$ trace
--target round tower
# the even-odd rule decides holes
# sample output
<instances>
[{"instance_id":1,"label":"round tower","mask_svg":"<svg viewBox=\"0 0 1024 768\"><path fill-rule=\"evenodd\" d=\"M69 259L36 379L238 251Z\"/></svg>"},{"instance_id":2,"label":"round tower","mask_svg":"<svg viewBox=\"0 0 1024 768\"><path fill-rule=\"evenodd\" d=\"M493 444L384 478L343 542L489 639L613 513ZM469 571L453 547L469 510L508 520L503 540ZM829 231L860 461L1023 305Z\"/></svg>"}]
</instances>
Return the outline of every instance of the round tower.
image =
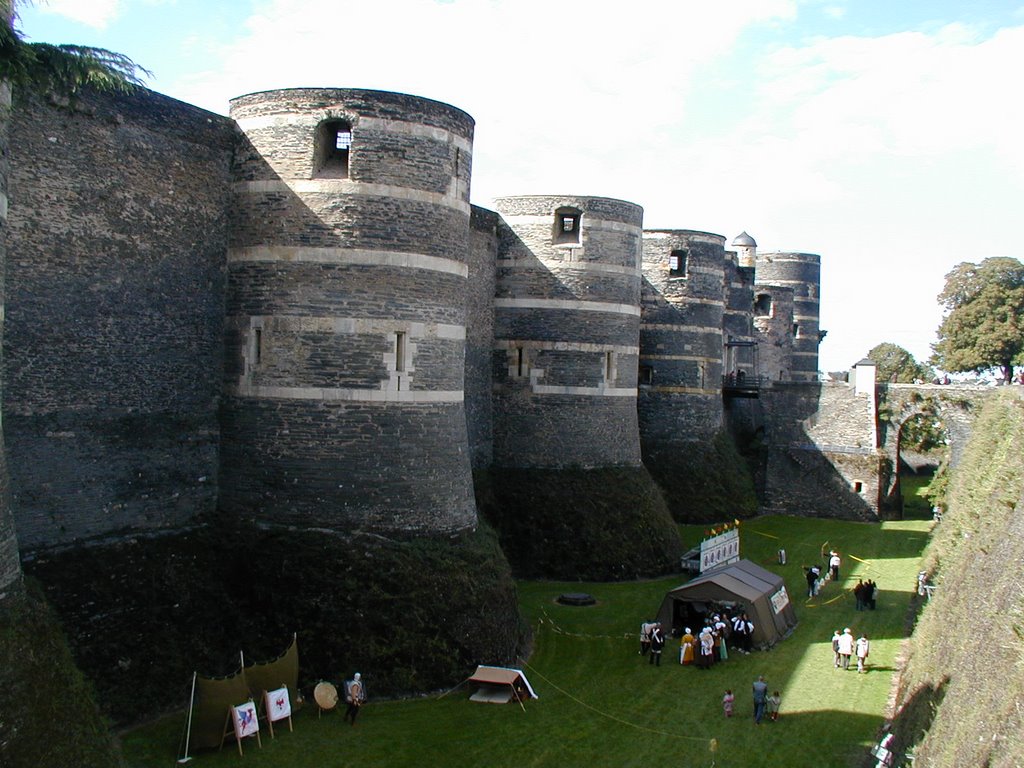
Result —
<instances>
[{"instance_id":1,"label":"round tower","mask_svg":"<svg viewBox=\"0 0 1024 768\"><path fill-rule=\"evenodd\" d=\"M722 428L723 408L721 392L723 357L723 331L725 263L724 238L716 234L685 230L645 230L643 234L643 273L644 277L640 339L639 411L641 437L645 457L676 448L683 443L706 439Z\"/></svg>"},{"instance_id":2,"label":"round tower","mask_svg":"<svg viewBox=\"0 0 1024 768\"><path fill-rule=\"evenodd\" d=\"M623 201L598 197L552 196L515 196L494 201L501 223L495 311L495 361L494 464L515 467L579 467L641 466L636 406L640 311L642 207Z\"/></svg>"},{"instance_id":3,"label":"round tower","mask_svg":"<svg viewBox=\"0 0 1024 768\"><path fill-rule=\"evenodd\" d=\"M818 368L820 277L820 256L815 254L788 252L757 253L756 266L756 284L792 288L793 296L792 340L793 356L791 371L792 379L796 381L817 381Z\"/></svg>"},{"instance_id":4,"label":"round tower","mask_svg":"<svg viewBox=\"0 0 1024 768\"><path fill-rule=\"evenodd\" d=\"M232 100L230 113L246 137L234 166L232 239L228 255L226 371L222 448L221 506L228 511L278 525L424 533L457 531L475 526L476 520L463 399L470 168L474 120L450 105L403 94L349 89L288 89L246 95Z\"/></svg>"}]
</instances>

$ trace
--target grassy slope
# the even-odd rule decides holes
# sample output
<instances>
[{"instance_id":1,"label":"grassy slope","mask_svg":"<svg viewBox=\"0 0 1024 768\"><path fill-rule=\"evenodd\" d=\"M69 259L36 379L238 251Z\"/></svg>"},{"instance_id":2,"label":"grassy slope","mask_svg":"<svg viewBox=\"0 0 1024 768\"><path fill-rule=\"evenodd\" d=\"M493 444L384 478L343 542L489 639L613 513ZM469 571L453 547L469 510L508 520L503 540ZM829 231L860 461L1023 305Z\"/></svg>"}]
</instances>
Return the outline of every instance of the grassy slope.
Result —
<instances>
[{"instance_id":1,"label":"grassy slope","mask_svg":"<svg viewBox=\"0 0 1024 768\"><path fill-rule=\"evenodd\" d=\"M901 692L902 709L895 725L901 748L917 752L916 766L1020 766L1024 752L1024 713L1019 703L1024 700L1024 587L1019 566L1024 559L1024 460L1024 401L1008 391L999 399L988 403L978 418L972 441L951 480L944 515L927 553L926 564L938 586L935 598L928 603L915 630Z\"/></svg>"},{"instance_id":2,"label":"grassy slope","mask_svg":"<svg viewBox=\"0 0 1024 768\"><path fill-rule=\"evenodd\" d=\"M246 744L246 766L458 766L711 765L710 739L718 739L715 766L780 767L859 766L882 723L892 672L929 523L921 521L877 525L777 517L751 520L742 527L744 554L774 570L776 549L786 546L790 564L782 568L801 623L793 635L770 652L736 657L706 673L672 663L675 646L668 645L662 668L652 668L636 653L638 624L655 613L666 590L682 581L680 577L625 583L519 582L520 605L536 632L534 655L523 665L541 698L527 704L525 713L517 707L468 703L465 688L444 697L397 701L371 701L354 730L333 713L319 720L309 706L298 715L294 733L285 733L262 749ZM859 576L874 578L882 587L876 612L855 613L852 597L830 582L819 599L806 601L802 565L816 558L826 541L846 555L843 579L848 586ZM178 716L126 735L123 745L132 767L167 765L178 744L183 718ZM873 638L871 674L839 673L832 668L829 640L833 629L847 625ZM782 692L782 719L756 728L749 719L751 682L760 673ZM598 606L571 609L553 602L561 592L584 590L596 595ZM237 751L227 747L223 753L200 753L193 766L238 766ZM737 693L736 718L725 720L718 701L727 686ZM701 528L682 527L684 545L697 542ZM372 693L373 669L363 669Z\"/></svg>"}]
</instances>

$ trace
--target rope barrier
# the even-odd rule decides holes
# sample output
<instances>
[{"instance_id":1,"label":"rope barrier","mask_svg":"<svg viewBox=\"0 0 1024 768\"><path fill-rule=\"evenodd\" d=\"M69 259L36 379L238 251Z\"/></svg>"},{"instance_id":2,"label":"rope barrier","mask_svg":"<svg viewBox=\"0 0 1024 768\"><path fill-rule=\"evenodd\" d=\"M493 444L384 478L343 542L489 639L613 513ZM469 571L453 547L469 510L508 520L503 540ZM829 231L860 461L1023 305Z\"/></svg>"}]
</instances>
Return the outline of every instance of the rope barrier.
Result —
<instances>
[{"instance_id":1,"label":"rope barrier","mask_svg":"<svg viewBox=\"0 0 1024 768\"><path fill-rule=\"evenodd\" d=\"M581 700L558 686L524 660L520 660L521 664L552 688L576 703L604 718L608 719L637 730L652 734L688 740L701 741L708 741L708 737L698 736L690 736L643 726L628 721L599 709Z\"/></svg>"}]
</instances>

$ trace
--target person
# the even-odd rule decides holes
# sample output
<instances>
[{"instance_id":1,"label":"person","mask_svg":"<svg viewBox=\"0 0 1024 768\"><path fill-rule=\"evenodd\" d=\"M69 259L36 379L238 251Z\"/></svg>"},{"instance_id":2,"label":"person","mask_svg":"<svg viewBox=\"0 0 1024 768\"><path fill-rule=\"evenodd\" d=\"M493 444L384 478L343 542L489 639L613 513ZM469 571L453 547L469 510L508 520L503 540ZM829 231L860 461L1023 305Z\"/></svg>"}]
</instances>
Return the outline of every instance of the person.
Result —
<instances>
[{"instance_id":1,"label":"person","mask_svg":"<svg viewBox=\"0 0 1024 768\"><path fill-rule=\"evenodd\" d=\"M766 707L766 711L770 720L775 722L778 718L781 699L779 691L774 691L772 695L767 698Z\"/></svg>"},{"instance_id":2,"label":"person","mask_svg":"<svg viewBox=\"0 0 1024 768\"><path fill-rule=\"evenodd\" d=\"M839 554L835 550L830 552L829 566L831 573L831 577L833 581L838 581L840 569L841 561Z\"/></svg>"},{"instance_id":3,"label":"person","mask_svg":"<svg viewBox=\"0 0 1024 768\"><path fill-rule=\"evenodd\" d=\"M656 623L653 626L650 633L650 654L649 663L660 667L660 663L661 655L665 642L662 630L661 625Z\"/></svg>"},{"instance_id":4,"label":"person","mask_svg":"<svg viewBox=\"0 0 1024 768\"><path fill-rule=\"evenodd\" d=\"M732 717L733 713L734 700L734 696L731 689L727 689L722 700L723 710L726 717Z\"/></svg>"},{"instance_id":5,"label":"person","mask_svg":"<svg viewBox=\"0 0 1024 768\"><path fill-rule=\"evenodd\" d=\"M351 680L346 681L344 685L345 691L345 700L347 703L347 709L343 720L350 720L353 727L361 707L366 699L366 694L365 687L361 679L361 674L357 671Z\"/></svg>"},{"instance_id":6,"label":"person","mask_svg":"<svg viewBox=\"0 0 1024 768\"><path fill-rule=\"evenodd\" d=\"M713 630L716 641L716 661L724 661L728 659L727 644L727 631L728 623L719 615L715 615L714 620Z\"/></svg>"},{"instance_id":7,"label":"person","mask_svg":"<svg viewBox=\"0 0 1024 768\"><path fill-rule=\"evenodd\" d=\"M754 718L755 723L759 725L764 716L766 707L768 686L762 674L753 684L752 689L753 696Z\"/></svg>"},{"instance_id":8,"label":"person","mask_svg":"<svg viewBox=\"0 0 1024 768\"><path fill-rule=\"evenodd\" d=\"M873 580L869 579L865 584L864 597L864 602L866 607L871 610L874 610L876 605L876 595L877 585Z\"/></svg>"},{"instance_id":9,"label":"person","mask_svg":"<svg viewBox=\"0 0 1024 768\"><path fill-rule=\"evenodd\" d=\"M816 587L818 578L820 574L820 570L817 566L813 565L806 568L806 578L808 586L808 598L813 597L817 591Z\"/></svg>"},{"instance_id":10,"label":"person","mask_svg":"<svg viewBox=\"0 0 1024 768\"><path fill-rule=\"evenodd\" d=\"M710 627L705 626L699 637L700 647L700 657L699 666L705 669L710 668L713 663L713 657L714 639Z\"/></svg>"},{"instance_id":11,"label":"person","mask_svg":"<svg viewBox=\"0 0 1024 768\"><path fill-rule=\"evenodd\" d=\"M856 605L856 610L860 611L864 609L864 594L865 586L862 579L858 579L857 583L853 589Z\"/></svg>"},{"instance_id":12,"label":"person","mask_svg":"<svg viewBox=\"0 0 1024 768\"><path fill-rule=\"evenodd\" d=\"M650 649L651 642L650 637L651 630L655 623L646 621L641 624L640 633L640 655L646 656Z\"/></svg>"},{"instance_id":13,"label":"person","mask_svg":"<svg viewBox=\"0 0 1024 768\"><path fill-rule=\"evenodd\" d=\"M866 634L861 634L856 643L855 651L857 659L857 669L858 673L864 673L866 670L866 663L870 650L870 644Z\"/></svg>"},{"instance_id":14,"label":"person","mask_svg":"<svg viewBox=\"0 0 1024 768\"><path fill-rule=\"evenodd\" d=\"M734 619L733 628L733 635L736 639L735 647L743 653L747 654L751 651L752 640L753 624L745 612Z\"/></svg>"},{"instance_id":15,"label":"person","mask_svg":"<svg viewBox=\"0 0 1024 768\"><path fill-rule=\"evenodd\" d=\"M854 640L850 628L847 627L839 638L837 643L838 647L838 652L842 669L847 670L849 669L850 660L854 649Z\"/></svg>"},{"instance_id":16,"label":"person","mask_svg":"<svg viewBox=\"0 0 1024 768\"><path fill-rule=\"evenodd\" d=\"M839 630L835 630L831 640L831 643L834 656L834 668L839 668L840 664L839 641L841 636Z\"/></svg>"},{"instance_id":17,"label":"person","mask_svg":"<svg viewBox=\"0 0 1024 768\"><path fill-rule=\"evenodd\" d=\"M680 665L687 665L692 664L694 660L694 648L696 640L692 633L690 628L686 627L683 635L680 640Z\"/></svg>"}]
</instances>

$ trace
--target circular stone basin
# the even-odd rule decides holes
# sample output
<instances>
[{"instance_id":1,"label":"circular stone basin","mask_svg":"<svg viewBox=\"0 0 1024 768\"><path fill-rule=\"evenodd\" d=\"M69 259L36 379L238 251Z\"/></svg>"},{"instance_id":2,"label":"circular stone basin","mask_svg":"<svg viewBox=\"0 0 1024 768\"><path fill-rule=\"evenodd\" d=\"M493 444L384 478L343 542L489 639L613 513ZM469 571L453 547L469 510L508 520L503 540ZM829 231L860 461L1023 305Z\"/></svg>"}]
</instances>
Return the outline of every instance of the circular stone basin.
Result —
<instances>
[{"instance_id":1,"label":"circular stone basin","mask_svg":"<svg viewBox=\"0 0 1024 768\"><path fill-rule=\"evenodd\" d=\"M593 596L587 593L564 593L557 598L557 602L565 605L576 606L586 606L595 604L596 600Z\"/></svg>"}]
</instances>

